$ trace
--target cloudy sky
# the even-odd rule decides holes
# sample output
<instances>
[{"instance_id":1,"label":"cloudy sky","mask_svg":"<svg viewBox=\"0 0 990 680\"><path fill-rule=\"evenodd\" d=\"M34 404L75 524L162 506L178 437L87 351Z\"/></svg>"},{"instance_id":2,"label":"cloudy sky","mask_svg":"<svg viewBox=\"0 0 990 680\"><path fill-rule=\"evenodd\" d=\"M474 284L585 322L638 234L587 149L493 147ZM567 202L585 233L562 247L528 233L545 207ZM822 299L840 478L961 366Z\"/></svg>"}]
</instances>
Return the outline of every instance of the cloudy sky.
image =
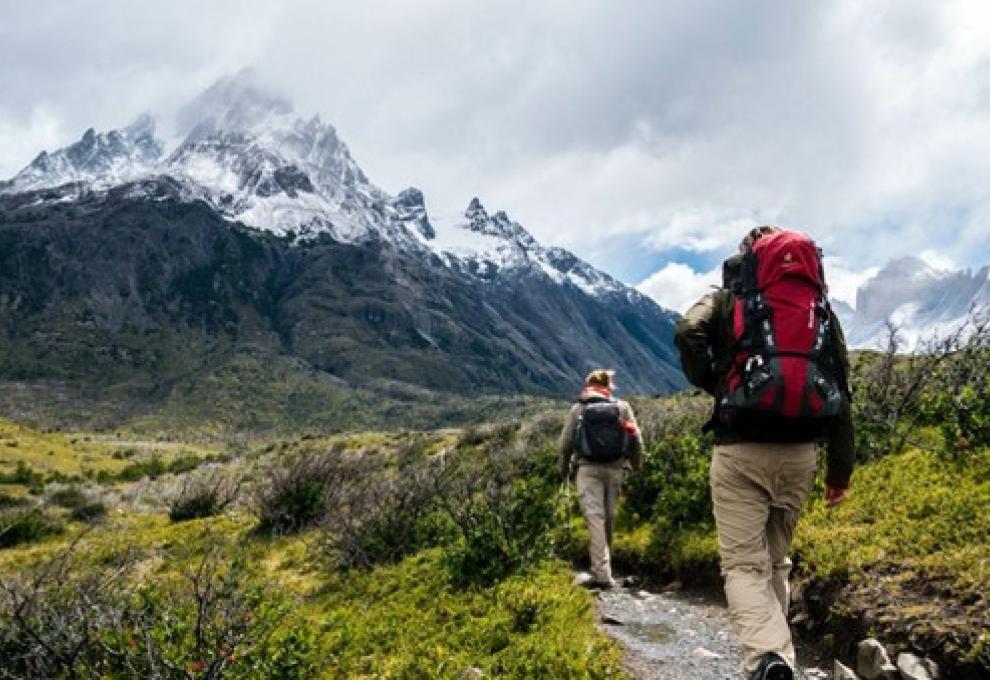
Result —
<instances>
[{"instance_id":1,"label":"cloudy sky","mask_svg":"<svg viewBox=\"0 0 990 680\"><path fill-rule=\"evenodd\" d=\"M713 273L747 227L767 222L801 228L815 235L829 256L833 291L847 300L872 269L896 257L914 253L944 267L990 264L990 4L983 0L748 0L543 0L539 2L438 0L137 2L132 0L28 3L0 0L0 177L12 176L40 150L73 142L90 125L99 130L122 126L144 111L153 112L167 131L176 109L223 75L251 66L304 114L319 113L334 124L370 178L391 193L413 184L425 192L430 213L452 217L477 194L490 209L504 209L545 243L565 246L629 283L638 284L668 306L682 308L714 279Z\"/></svg>"}]
</instances>

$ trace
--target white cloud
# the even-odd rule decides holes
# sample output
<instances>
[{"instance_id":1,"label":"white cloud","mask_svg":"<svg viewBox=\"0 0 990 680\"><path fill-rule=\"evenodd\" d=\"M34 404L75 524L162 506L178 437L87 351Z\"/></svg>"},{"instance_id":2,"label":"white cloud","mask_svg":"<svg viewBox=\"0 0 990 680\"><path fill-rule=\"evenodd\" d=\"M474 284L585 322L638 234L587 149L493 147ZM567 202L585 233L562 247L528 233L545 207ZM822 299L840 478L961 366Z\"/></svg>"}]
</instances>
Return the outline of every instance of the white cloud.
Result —
<instances>
[{"instance_id":1,"label":"white cloud","mask_svg":"<svg viewBox=\"0 0 990 680\"><path fill-rule=\"evenodd\" d=\"M683 313L714 286L718 286L721 281L721 267L708 272L700 273L693 270L690 266L676 262L672 262L637 285L639 291L651 297L664 307Z\"/></svg>"},{"instance_id":2,"label":"white cloud","mask_svg":"<svg viewBox=\"0 0 990 680\"><path fill-rule=\"evenodd\" d=\"M252 65L281 87L303 114L318 112L334 123L369 177L393 193L411 184L424 190L430 210L444 216L460 211L475 194L492 209L505 209L546 243L563 245L590 259L620 238L666 261L678 248L711 255L731 252L745 228L765 221L807 230L854 273L902 255L934 250L965 266L985 264L990 205L990 5L983 0L896 0L781 3L770 0L692 0L591 2L502 0L472 3L470 12L458 0L371 0L355 3L178 0L149 7L124 0L95 0L89 3L13 4L0 25L0 177L11 176L41 149L74 141L88 127L120 127L145 109L169 113L219 76ZM626 277L621 260L611 270Z\"/></svg>"},{"instance_id":3,"label":"white cloud","mask_svg":"<svg viewBox=\"0 0 990 680\"><path fill-rule=\"evenodd\" d=\"M924 261L928 266L940 271L951 271L960 269L960 266L950 257L944 254L930 249L926 249L919 254L920 259Z\"/></svg>"},{"instance_id":4,"label":"white cloud","mask_svg":"<svg viewBox=\"0 0 990 680\"><path fill-rule=\"evenodd\" d=\"M826 256L824 260L826 280L829 288L830 297L846 303L851 307L855 308L857 290L865 283L879 272L879 268L875 266L860 270L851 268L840 258Z\"/></svg>"},{"instance_id":5,"label":"white cloud","mask_svg":"<svg viewBox=\"0 0 990 680\"><path fill-rule=\"evenodd\" d=\"M721 267L705 272L700 272L685 264L673 261L635 286L639 291L651 297L663 306L682 313L714 286L721 285ZM826 276L831 297L843 301L855 309L857 289L878 274L879 267L860 269L849 268L841 258L825 257ZM935 261L946 265L949 261L933 251L926 254L930 262Z\"/></svg>"},{"instance_id":6,"label":"white cloud","mask_svg":"<svg viewBox=\"0 0 990 680\"><path fill-rule=\"evenodd\" d=\"M59 121L53 114L41 105L30 111L23 122L11 120L0 107L0 149L2 153L18 159L33 158L42 150L51 148L57 145L62 136ZM12 175L16 170L11 170L0 175L0 180L6 179L6 175Z\"/></svg>"}]
</instances>

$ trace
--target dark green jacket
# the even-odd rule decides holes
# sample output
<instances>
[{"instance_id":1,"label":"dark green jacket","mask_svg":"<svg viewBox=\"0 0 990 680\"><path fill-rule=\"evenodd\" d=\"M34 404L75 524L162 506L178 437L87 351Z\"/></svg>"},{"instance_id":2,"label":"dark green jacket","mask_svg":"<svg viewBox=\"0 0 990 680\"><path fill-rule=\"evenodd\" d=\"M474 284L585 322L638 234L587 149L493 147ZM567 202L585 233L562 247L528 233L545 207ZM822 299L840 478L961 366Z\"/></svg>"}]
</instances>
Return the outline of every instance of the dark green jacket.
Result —
<instances>
[{"instance_id":1,"label":"dark green jacket","mask_svg":"<svg viewBox=\"0 0 990 680\"><path fill-rule=\"evenodd\" d=\"M716 397L723 376L719 375L720 360L733 344L731 317L734 295L725 288L705 295L678 322L676 340L685 374L692 384ZM826 481L830 486L843 487L848 485L854 461L854 431L848 400L847 405L827 437L827 468ZM831 323L835 333L834 342L842 372L840 378L848 394L849 363L846 342L837 317L832 312ZM729 443L742 441L731 433L717 433L718 443Z\"/></svg>"}]
</instances>

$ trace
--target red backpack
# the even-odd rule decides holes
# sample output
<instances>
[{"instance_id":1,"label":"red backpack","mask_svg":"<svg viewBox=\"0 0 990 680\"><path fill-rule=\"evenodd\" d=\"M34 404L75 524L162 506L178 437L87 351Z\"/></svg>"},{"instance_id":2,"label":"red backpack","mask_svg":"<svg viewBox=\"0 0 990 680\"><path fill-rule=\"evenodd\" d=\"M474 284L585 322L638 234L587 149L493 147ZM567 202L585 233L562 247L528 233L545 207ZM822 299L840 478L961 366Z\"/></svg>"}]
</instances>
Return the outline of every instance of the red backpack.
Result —
<instances>
[{"instance_id":1,"label":"red backpack","mask_svg":"<svg viewBox=\"0 0 990 680\"><path fill-rule=\"evenodd\" d=\"M831 326L831 317L820 251L811 239L799 233L783 231L761 237L743 258L739 281L735 287L731 322L733 345L728 355L718 410L718 424L728 431L751 441L810 441L822 437L843 408L846 397L840 381Z\"/></svg>"}]
</instances>

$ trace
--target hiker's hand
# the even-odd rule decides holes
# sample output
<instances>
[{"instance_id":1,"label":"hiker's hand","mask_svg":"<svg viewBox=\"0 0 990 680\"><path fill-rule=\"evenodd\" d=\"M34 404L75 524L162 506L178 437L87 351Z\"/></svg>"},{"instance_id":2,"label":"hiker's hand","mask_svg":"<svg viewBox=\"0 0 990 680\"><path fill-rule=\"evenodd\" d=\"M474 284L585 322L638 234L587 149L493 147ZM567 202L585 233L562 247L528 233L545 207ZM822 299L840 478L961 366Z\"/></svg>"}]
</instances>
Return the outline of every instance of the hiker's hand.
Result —
<instances>
[{"instance_id":1,"label":"hiker's hand","mask_svg":"<svg viewBox=\"0 0 990 680\"><path fill-rule=\"evenodd\" d=\"M847 493L848 489L843 487L837 487L826 485L825 494L826 505L829 509L835 507L845 501L847 497Z\"/></svg>"}]
</instances>

